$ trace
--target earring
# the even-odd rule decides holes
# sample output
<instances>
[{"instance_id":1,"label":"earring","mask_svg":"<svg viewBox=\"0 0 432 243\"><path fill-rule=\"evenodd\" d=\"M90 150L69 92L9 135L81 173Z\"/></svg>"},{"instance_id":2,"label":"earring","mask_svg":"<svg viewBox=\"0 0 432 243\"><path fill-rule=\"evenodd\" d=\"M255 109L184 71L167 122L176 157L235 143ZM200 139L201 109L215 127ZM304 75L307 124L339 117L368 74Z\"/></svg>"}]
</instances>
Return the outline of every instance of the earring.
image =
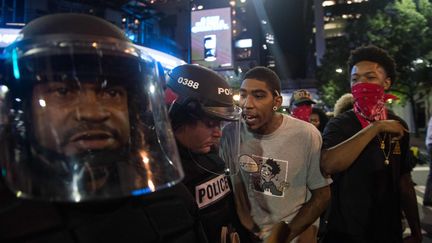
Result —
<instances>
[{"instance_id":1,"label":"earring","mask_svg":"<svg viewBox=\"0 0 432 243\"><path fill-rule=\"evenodd\" d=\"M278 107L277 109L277 106L273 106L272 110L273 108L273 111L277 111Z\"/></svg>"}]
</instances>

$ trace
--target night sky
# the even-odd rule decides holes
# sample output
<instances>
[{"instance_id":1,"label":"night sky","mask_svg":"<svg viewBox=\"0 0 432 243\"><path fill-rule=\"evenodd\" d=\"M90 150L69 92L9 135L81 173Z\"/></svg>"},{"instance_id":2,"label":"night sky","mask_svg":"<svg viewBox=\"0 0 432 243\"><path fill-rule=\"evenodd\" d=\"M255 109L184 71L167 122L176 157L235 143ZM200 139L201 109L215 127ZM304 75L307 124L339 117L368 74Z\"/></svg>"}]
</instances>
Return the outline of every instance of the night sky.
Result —
<instances>
[{"instance_id":1,"label":"night sky","mask_svg":"<svg viewBox=\"0 0 432 243\"><path fill-rule=\"evenodd\" d=\"M306 64L308 52L313 52L313 50L308 50L308 44L312 26L311 23L313 15L310 4L311 0L265 0L265 6L270 22L272 25L276 40L279 46L280 51L284 60L276 60L277 69L282 78L306 78Z\"/></svg>"}]
</instances>

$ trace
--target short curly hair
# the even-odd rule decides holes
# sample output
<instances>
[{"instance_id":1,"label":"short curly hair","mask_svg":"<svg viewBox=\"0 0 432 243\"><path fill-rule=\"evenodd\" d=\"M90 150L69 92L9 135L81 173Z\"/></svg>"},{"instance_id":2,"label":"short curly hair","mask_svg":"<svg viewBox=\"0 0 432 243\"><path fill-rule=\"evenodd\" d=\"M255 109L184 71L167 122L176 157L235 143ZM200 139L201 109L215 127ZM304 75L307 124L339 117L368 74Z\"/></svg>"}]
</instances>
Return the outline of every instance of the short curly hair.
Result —
<instances>
[{"instance_id":1,"label":"short curly hair","mask_svg":"<svg viewBox=\"0 0 432 243\"><path fill-rule=\"evenodd\" d=\"M274 96L278 96L281 95L281 83L280 79L276 73L272 70L266 67L261 66L257 66L246 72L247 73L243 76L243 80L248 79L255 79L266 83L270 90Z\"/></svg>"},{"instance_id":2,"label":"short curly hair","mask_svg":"<svg viewBox=\"0 0 432 243\"><path fill-rule=\"evenodd\" d=\"M373 45L369 45L367 46L362 46L352 51L348 60L348 73L350 73L354 65L362 61L369 61L377 63L384 68L387 75L390 79L392 85L396 78L396 64L394 60L388 53L388 52L383 49Z\"/></svg>"}]
</instances>

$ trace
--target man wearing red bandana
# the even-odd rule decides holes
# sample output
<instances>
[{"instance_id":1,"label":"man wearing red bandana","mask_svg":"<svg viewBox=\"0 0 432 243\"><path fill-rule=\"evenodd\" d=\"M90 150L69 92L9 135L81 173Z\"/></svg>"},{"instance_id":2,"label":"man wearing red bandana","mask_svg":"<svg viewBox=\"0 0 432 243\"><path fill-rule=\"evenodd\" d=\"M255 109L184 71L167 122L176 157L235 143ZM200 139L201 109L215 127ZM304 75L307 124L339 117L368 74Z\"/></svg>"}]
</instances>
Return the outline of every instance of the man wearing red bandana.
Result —
<instances>
[{"instance_id":1,"label":"man wearing red bandana","mask_svg":"<svg viewBox=\"0 0 432 243\"><path fill-rule=\"evenodd\" d=\"M293 117L304 121L309 122L310 116L312 112L312 104L316 104L317 103L312 100L310 92L304 89L300 89L293 92L292 100L291 104L293 108L291 113Z\"/></svg>"},{"instance_id":2,"label":"man wearing red bandana","mask_svg":"<svg viewBox=\"0 0 432 243\"><path fill-rule=\"evenodd\" d=\"M339 115L328 123L323 134L323 143L321 161L321 169L323 173L332 177L332 199L328 224L328 231L324 241L334 243L344 242L357 243L384 243L421 242L422 238L419 220L416 198L410 173L409 136L406 124L402 119L387 111L385 104L386 100L396 98L386 93L395 79L395 63L385 50L373 46L365 46L352 51L348 62L352 92L354 99L354 108ZM406 216L411 230L411 235L403 239L401 221L401 214L402 210Z\"/></svg>"}]
</instances>

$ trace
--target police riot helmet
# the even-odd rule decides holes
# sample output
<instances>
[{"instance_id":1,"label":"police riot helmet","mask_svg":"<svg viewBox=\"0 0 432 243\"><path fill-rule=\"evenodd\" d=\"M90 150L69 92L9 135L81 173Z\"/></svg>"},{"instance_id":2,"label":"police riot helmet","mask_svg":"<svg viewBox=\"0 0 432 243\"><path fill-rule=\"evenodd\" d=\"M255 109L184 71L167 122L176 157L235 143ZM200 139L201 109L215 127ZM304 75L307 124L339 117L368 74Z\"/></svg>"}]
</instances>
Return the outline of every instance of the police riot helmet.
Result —
<instances>
[{"instance_id":1,"label":"police riot helmet","mask_svg":"<svg viewBox=\"0 0 432 243\"><path fill-rule=\"evenodd\" d=\"M174 68L169 74L169 79L167 83L168 88L177 96L171 105L169 113L174 129L176 129L183 124L198 120L204 117L208 117L213 119L222 121L221 130L224 143L220 143L217 149L223 156L226 167L224 171L228 174L234 174L238 172L238 167L236 162L240 147L240 126L241 110L238 106L234 104L233 96L233 92L228 83L214 71L198 65L185 64ZM230 136L224 136L229 130ZM211 172L217 173L215 170Z\"/></svg>"},{"instance_id":2,"label":"police riot helmet","mask_svg":"<svg viewBox=\"0 0 432 243\"><path fill-rule=\"evenodd\" d=\"M168 74L169 78L167 85L177 96L175 103L183 107L190 106L189 112L202 112L211 117L222 120L235 121L240 119L240 108L234 105L233 100L233 92L228 83L214 71L201 66L189 64L185 64L175 68Z\"/></svg>"},{"instance_id":3,"label":"police riot helmet","mask_svg":"<svg viewBox=\"0 0 432 243\"><path fill-rule=\"evenodd\" d=\"M2 142L0 161L3 179L11 190L19 197L53 201L73 202L97 200L149 193L173 185L182 179L183 173L168 116L163 100L163 90L157 65L153 58L133 45L121 30L105 20L89 15L68 13L48 15L34 20L22 29L17 40L5 49L4 60L0 83L0 138Z\"/></svg>"}]
</instances>

